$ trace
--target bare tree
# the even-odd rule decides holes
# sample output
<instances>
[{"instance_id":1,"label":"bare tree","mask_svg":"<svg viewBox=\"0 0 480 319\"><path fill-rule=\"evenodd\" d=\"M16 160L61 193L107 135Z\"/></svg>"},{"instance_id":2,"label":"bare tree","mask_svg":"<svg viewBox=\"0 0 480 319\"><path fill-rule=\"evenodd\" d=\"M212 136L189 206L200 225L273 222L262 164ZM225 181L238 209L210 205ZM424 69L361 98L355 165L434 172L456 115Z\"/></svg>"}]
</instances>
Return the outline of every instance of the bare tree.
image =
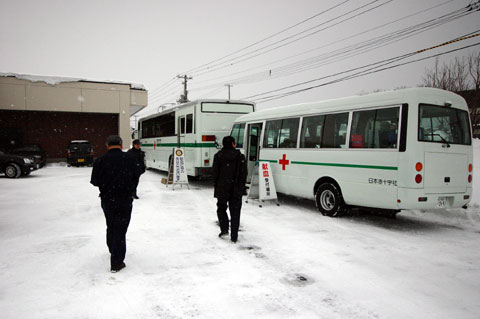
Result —
<instances>
[{"instance_id":1,"label":"bare tree","mask_svg":"<svg viewBox=\"0 0 480 319\"><path fill-rule=\"evenodd\" d=\"M438 57L435 61L435 65L433 69L427 69L423 78L423 86L439 88L455 92L458 92L480 88L480 51L471 53L468 57L456 57L453 61L448 64L444 63L440 67Z\"/></svg>"},{"instance_id":2,"label":"bare tree","mask_svg":"<svg viewBox=\"0 0 480 319\"><path fill-rule=\"evenodd\" d=\"M464 57L460 58L457 58L449 64L444 64L440 67L438 57L435 61L435 67L431 70L427 70L423 80L423 86L439 88L450 91L457 92L463 91L469 88L469 81L468 77L469 73L468 68L470 63Z\"/></svg>"},{"instance_id":3,"label":"bare tree","mask_svg":"<svg viewBox=\"0 0 480 319\"><path fill-rule=\"evenodd\" d=\"M423 86L439 88L457 93L463 96L467 101L469 105L470 114L474 136L480 136L480 51L469 54L467 57L457 58L449 64L444 63L440 67L438 57L435 61L435 65L433 69L427 70L423 79Z\"/></svg>"},{"instance_id":4,"label":"bare tree","mask_svg":"<svg viewBox=\"0 0 480 319\"><path fill-rule=\"evenodd\" d=\"M471 53L468 58L468 71L472 79L475 90L476 90L480 89L480 52L476 53Z\"/></svg>"}]
</instances>

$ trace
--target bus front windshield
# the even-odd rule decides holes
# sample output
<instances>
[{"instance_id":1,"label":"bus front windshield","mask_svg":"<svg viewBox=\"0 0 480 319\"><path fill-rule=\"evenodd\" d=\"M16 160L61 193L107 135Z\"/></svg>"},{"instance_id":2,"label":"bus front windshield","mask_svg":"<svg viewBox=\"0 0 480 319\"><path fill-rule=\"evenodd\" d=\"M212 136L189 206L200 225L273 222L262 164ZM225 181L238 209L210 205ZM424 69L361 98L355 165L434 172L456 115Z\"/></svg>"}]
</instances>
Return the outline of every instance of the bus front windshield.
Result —
<instances>
[{"instance_id":1,"label":"bus front windshield","mask_svg":"<svg viewBox=\"0 0 480 319\"><path fill-rule=\"evenodd\" d=\"M468 112L450 107L440 106L434 105L420 104L419 109L419 120L418 141L466 145L471 145L471 141L469 119Z\"/></svg>"}]
</instances>

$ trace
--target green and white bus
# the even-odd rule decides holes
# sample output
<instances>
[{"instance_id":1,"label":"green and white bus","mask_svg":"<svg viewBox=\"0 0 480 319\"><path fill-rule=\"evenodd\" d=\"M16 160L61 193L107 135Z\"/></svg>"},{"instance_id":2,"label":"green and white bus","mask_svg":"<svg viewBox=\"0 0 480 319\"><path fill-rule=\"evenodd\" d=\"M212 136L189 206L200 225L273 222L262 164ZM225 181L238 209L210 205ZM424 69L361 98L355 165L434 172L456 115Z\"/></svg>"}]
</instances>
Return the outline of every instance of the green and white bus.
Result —
<instances>
[{"instance_id":1,"label":"green and white bus","mask_svg":"<svg viewBox=\"0 0 480 319\"><path fill-rule=\"evenodd\" d=\"M198 100L175 106L139 120L138 125L139 137L146 155L146 167L168 171L173 149L178 146L185 149L185 159L187 166L187 175L197 177L210 175L213 162L213 157L220 147L223 137L229 134L233 121L240 115L255 111L255 104L243 101L223 100Z\"/></svg>"},{"instance_id":2,"label":"green and white bus","mask_svg":"<svg viewBox=\"0 0 480 319\"><path fill-rule=\"evenodd\" d=\"M325 215L338 216L348 207L365 207L384 210L394 213L404 209L421 209L462 207L468 204L472 194L473 156L471 127L467 105L463 98L451 92L429 88L413 88L353 97L267 109L239 117L235 122L231 133L236 139L243 141L242 151L247 157L250 175L258 161L270 162L276 189L279 193L305 198L313 198L320 212Z\"/></svg>"}]
</instances>

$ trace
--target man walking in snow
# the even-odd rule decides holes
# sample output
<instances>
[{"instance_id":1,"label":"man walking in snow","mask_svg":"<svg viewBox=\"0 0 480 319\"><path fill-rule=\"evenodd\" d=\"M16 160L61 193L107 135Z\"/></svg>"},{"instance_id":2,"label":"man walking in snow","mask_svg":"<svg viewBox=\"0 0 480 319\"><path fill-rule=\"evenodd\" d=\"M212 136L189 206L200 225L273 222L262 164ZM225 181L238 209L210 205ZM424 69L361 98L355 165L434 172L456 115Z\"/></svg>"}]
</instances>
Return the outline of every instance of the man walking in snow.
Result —
<instances>
[{"instance_id":1,"label":"man walking in snow","mask_svg":"<svg viewBox=\"0 0 480 319\"><path fill-rule=\"evenodd\" d=\"M214 189L214 197L217 198L217 215L220 227L220 232L219 237L228 236L229 224L228 216L226 212L228 206L230 213L231 225L230 229L231 233L231 241L235 243L238 238L238 232L240 221L240 214L242 202L242 197L245 191L245 187L247 175L247 169L245 156L240 151L236 149L235 139L231 136L225 136L222 141L223 147L214 157L213 167Z\"/></svg>"},{"instance_id":2,"label":"man walking in snow","mask_svg":"<svg viewBox=\"0 0 480 319\"><path fill-rule=\"evenodd\" d=\"M127 151L129 153L134 156L137 160L141 173L142 175L145 171L145 167L146 169L145 162L145 154L141 149L141 144L139 139L135 139L132 143L132 148ZM139 180L137 180L137 184L135 185L135 189L133 193L133 198L138 199L137 190Z\"/></svg>"},{"instance_id":3,"label":"man walking in snow","mask_svg":"<svg viewBox=\"0 0 480 319\"><path fill-rule=\"evenodd\" d=\"M132 194L138 182L140 171L137 161L132 155L122 151L122 139L116 135L110 135L106 141L108 152L104 155L96 159L94 163L91 178L91 183L95 186L99 187L102 207L106 218L107 230L106 240L111 256L111 272L118 272L126 266L124 262L126 251L126 233L130 222L132 207Z\"/></svg>"}]
</instances>

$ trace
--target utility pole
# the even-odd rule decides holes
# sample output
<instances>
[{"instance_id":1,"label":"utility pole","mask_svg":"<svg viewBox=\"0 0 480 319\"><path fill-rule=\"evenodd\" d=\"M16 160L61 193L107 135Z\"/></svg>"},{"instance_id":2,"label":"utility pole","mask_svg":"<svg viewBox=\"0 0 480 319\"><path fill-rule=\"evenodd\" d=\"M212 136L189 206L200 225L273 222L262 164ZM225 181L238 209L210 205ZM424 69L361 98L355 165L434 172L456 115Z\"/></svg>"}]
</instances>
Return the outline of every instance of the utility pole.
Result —
<instances>
[{"instance_id":1,"label":"utility pole","mask_svg":"<svg viewBox=\"0 0 480 319\"><path fill-rule=\"evenodd\" d=\"M231 98L231 87L233 87L233 85L229 84L224 85L227 86L228 90L228 100L232 99Z\"/></svg>"},{"instance_id":2,"label":"utility pole","mask_svg":"<svg viewBox=\"0 0 480 319\"><path fill-rule=\"evenodd\" d=\"M188 77L187 75L177 75L177 78L181 78L184 80L182 84L184 85L184 94L179 98L178 102L180 103L184 103L189 101L188 98L188 93L187 86L188 80L193 79L192 77Z\"/></svg>"}]
</instances>

